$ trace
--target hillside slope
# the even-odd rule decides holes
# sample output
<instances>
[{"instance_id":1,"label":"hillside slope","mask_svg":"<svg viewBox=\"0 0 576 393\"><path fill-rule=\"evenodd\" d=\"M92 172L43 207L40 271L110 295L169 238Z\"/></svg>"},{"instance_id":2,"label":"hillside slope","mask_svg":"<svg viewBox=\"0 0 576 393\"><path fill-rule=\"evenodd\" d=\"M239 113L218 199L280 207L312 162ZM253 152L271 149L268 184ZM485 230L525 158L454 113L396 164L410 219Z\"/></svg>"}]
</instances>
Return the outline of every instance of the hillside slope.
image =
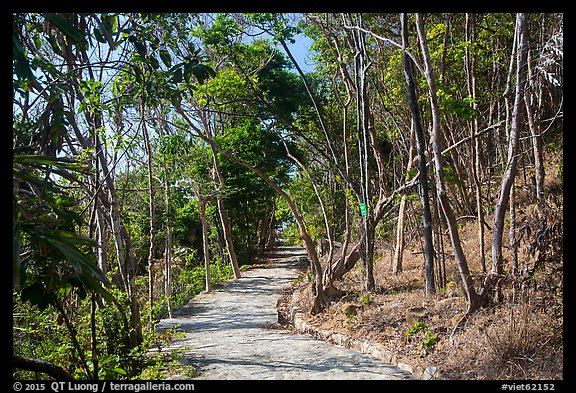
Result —
<instances>
[{"instance_id":1,"label":"hillside slope","mask_svg":"<svg viewBox=\"0 0 576 393\"><path fill-rule=\"evenodd\" d=\"M518 177L516 184L517 210L517 234L520 238L518 253L518 275L510 274L510 248L506 238L504 252L506 274L502 284L502 299L487 305L472 315L461 330L452 335L453 343L449 341L454 328L466 311L466 300L461 288L448 237L444 236L444 253L447 285L429 299L424 296L423 241L417 236L409 242L404 251L403 272L393 276L391 265L392 248L383 241L377 242L374 272L377 290L366 294L360 290L363 275L360 263L335 285L347 294L335 300L326 311L315 316L305 315L306 322L323 330L337 332L349 337L379 343L407 363L436 366L444 379L563 379L563 196L562 183L554 170L549 170L545 180L547 206L542 219L538 218L536 205L527 188ZM484 274L479 263L479 243L475 218L459 219L462 242L477 289L481 285ZM308 289L299 291L298 306L304 310L309 309ZM490 257L491 231L487 231L485 239L486 266L490 269ZM407 320L407 313L410 309L425 315ZM548 164L557 163L562 157L548 156ZM292 287L303 289L305 276ZM492 217L486 215L486 221L491 225ZM546 168L558 168L557 164ZM288 301L288 293L283 301Z\"/></svg>"}]
</instances>

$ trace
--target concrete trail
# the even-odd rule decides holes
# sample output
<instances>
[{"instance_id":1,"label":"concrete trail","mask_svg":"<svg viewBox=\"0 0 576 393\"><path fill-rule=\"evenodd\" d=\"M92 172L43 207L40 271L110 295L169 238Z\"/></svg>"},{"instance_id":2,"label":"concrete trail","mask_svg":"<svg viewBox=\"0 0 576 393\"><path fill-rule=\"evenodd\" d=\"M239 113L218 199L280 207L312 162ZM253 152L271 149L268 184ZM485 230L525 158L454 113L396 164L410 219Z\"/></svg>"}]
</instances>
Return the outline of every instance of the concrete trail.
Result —
<instances>
[{"instance_id":1,"label":"concrete trail","mask_svg":"<svg viewBox=\"0 0 576 393\"><path fill-rule=\"evenodd\" d=\"M388 380L397 379L415 379L411 374L366 354L318 340L311 336L294 334L278 326L276 305L281 293L297 275L299 258L306 255L303 249L295 247L281 247L276 251L277 257L264 267L243 271L241 279L216 286L211 293L201 293L184 306L175 312L173 318L161 320L158 327L160 331L176 327L177 331L185 332L185 337L173 340L170 347L162 350L182 349L181 361L193 365L199 372L198 379L237 380L290 379L323 380L332 379L351 380L374 379Z\"/></svg>"}]
</instances>

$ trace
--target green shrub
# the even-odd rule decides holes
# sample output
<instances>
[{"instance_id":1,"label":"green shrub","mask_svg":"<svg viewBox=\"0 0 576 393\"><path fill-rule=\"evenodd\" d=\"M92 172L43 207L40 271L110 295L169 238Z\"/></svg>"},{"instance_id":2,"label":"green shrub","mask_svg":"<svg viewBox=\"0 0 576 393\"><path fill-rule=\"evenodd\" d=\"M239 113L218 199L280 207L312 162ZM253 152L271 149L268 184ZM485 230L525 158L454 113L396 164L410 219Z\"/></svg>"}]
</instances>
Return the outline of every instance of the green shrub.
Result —
<instances>
[{"instance_id":1,"label":"green shrub","mask_svg":"<svg viewBox=\"0 0 576 393\"><path fill-rule=\"evenodd\" d=\"M434 335L432 333L425 322L420 321L413 324L405 333L405 337L407 342L411 341L416 337L420 338L420 346L424 351L428 351L432 349L437 343L437 337Z\"/></svg>"}]
</instances>

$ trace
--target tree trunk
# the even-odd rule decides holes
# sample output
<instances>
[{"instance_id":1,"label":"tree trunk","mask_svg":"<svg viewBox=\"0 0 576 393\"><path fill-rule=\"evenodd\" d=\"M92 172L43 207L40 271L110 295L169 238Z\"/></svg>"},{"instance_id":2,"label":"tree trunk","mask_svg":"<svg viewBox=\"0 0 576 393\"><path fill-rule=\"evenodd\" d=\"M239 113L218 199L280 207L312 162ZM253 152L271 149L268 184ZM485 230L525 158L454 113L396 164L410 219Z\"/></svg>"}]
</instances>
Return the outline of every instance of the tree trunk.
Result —
<instances>
[{"instance_id":1,"label":"tree trunk","mask_svg":"<svg viewBox=\"0 0 576 393\"><path fill-rule=\"evenodd\" d=\"M476 293L466 258L461 246L456 219L446 192L443 174L443 162L440 135L439 111L438 107L435 82L432 72L432 66L427 45L427 41L421 14L416 14L416 24L424 61L425 75L429 90L430 102L432 114L432 125L431 140L434 159L435 174L436 180L436 187L441 207L446 219L450 235L454 255L462 280L469 304L468 312L472 312L480 307L480 296Z\"/></svg>"},{"instance_id":2,"label":"tree trunk","mask_svg":"<svg viewBox=\"0 0 576 393\"><path fill-rule=\"evenodd\" d=\"M231 225L226 214L224 203L222 198L219 193L216 197L217 206L220 219L223 230L223 234L225 242L227 252L227 256L229 260L233 270L234 279L238 279L241 278L241 275L234 245L232 237L232 230ZM223 184L220 185L223 187Z\"/></svg>"},{"instance_id":3,"label":"tree trunk","mask_svg":"<svg viewBox=\"0 0 576 393\"><path fill-rule=\"evenodd\" d=\"M542 212L544 205L544 183L545 173L543 157L543 141L541 134L540 110L535 108L537 100L536 91L531 70L533 69L530 59L530 50L527 57L528 67L528 82L527 93L524 100L526 111L528 125L530 130L532 147L533 151L535 172L533 180L534 186L533 192L537 203L539 213L542 217Z\"/></svg>"},{"instance_id":4,"label":"tree trunk","mask_svg":"<svg viewBox=\"0 0 576 393\"><path fill-rule=\"evenodd\" d=\"M406 202L407 196L403 194L400 201L399 209L396 228L396 237L394 253L392 260L392 271L395 276L402 271L403 253L405 244L404 239L404 225ZM409 172L411 171L414 159L413 160L414 148L414 121L412 124L410 135L410 145L408 155L408 161L406 167L406 180L409 180Z\"/></svg>"},{"instance_id":5,"label":"tree trunk","mask_svg":"<svg viewBox=\"0 0 576 393\"><path fill-rule=\"evenodd\" d=\"M327 259L328 263L327 264L326 272L329 272L333 255L334 241L329 219L323 198L316 182L313 178L309 170L290 152L287 144L283 141L284 147L289 158L290 158L299 166L309 179L311 183L319 204L323 218L325 227L325 232L329 243L329 247ZM331 282L329 274L325 274L324 283L324 287L330 286Z\"/></svg>"},{"instance_id":6,"label":"tree trunk","mask_svg":"<svg viewBox=\"0 0 576 393\"><path fill-rule=\"evenodd\" d=\"M204 256L205 278L205 291L209 293L212 289L211 284L210 268L209 247L209 242L208 238L209 234L209 229L208 224L206 218L206 205L207 201L205 197L201 197L198 192L198 196L200 205L200 216L202 227L203 251Z\"/></svg>"},{"instance_id":7,"label":"tree trunk","mask_svg":"<svg viewBox=\"0 0 576 393\"><path fill-rule=\"evenodd\" d=\"M140 320L140 314L135 283L135 268L130 236L124 227L120 218L120 213L115 188L108 189L109 193L110 208L109 211L111 232L116 249L119 270L122 276L124 289L128 296L130 307L130 331L128 333L130 348L135 348L141 343L142 335Z\"/></svg>"},{"instance_id":8,"label":"tree trunk","mask_svg":"<svg viewBox=\"0 0 576 393\"><path fill-rule=\"evenodd\" d=\"M100 209L97 209L96 216L97 252L97 256L98 266L102 271L106 275L110 271L107 261L107 255L109 239L109 232L105 225L105 219L101 213Z\"/></svg>"},{"instance_id":9,"label":"tree trunk","mask_svg":"<svg viewBox=\"0 0 576 393\"><path fill-rule=\"evenodd\" d=\"M149 242L148 265L148 292L150 327L152 330L153 318L154 292L154 257L155 239L154 218L155 210L152 165L152 151L150 146L150 142L145 120L144 119L144 110L142 102L141 104L142 133L144 141L144 145L147 156L147 168L149 200Z\"/></svg>"},{"instance_id":10,"label":"tree trunk","mask_svg":"<svg viewBox=\"0 0 576 393\"><path fill-rule=\"evenodd\" d=\"M241 275L232 236L232 229L226 213L223 200L221 194L217 192L216 197L218 212L223 233L224 241L227 255L233 270L234 278L239 279ZM225 186L224 179L220 171L220 166L217 153L212 144L210 146L213 163L213 178L218 188L223 190ZM213 140L214 138L205 112L201 112L201 116L200 116L204 129L205 134L208 139Z\"/></svg>"},{"instance_id":11,"label":"tree trunk","mask_svg":"<svg viewBox=\"0 0 576 393\"><path fill-rule=\"evenodd\" d=\"M526 79L527 63L527 33L526 14L518 13L516 21L516 29L515 40L517 40L516 69L516 82L515 97L512 115L510 131L508 143L508 156L506 170L502 178L499 198L494 215L494 232L492 244L492 275L501 275L503 272L502 243L504 226L504 219L508 206L511 188L516 174L517 154L517 147L519 139L520 127L520 120L522 104Z\"/></svg>"},{"instance_id":12,"label":"tree trunk","mask_svg":"<svg viewBox=\"0 0 576 393\"><path fill-rule=\"evenodd\" d=\"M199 130L182 109L181 107L176 107L178 112L196 133L192 135L198 137L231 160L231 161L243 166L251 171L259 177L266 183L281 197L286 201L297 223L301 237L304 242L308 257L311 263L313 276L312 289L312 294L314 298L312 307L310 311L313 314L318 313L331 303L329 297L325 294L323 286L322 268L312 240L307 230L302 216L292 198L261 170L235 156L235 155L219 146L213 139L207 137Z\"/></svg>"},{"instance_id":13,"label":"tree trunk","mask_svg":"<svg viewBox=\"0 0 576 393\"><path fill-rule=\"evenodd\" d=\"M232 267L235 280L241 278L241 275L238 263L235 249L232 237L232 229L226 213L223 200L219 192L216 196L217 206L224 237L228 258ZM215 150L212 147L215 180L218 187L223 189L225 185L224 180L220 173L219 164Z\"/></svg>"},{"instance_id":14,"label":"tree trunk","mask_svg":"<svg viewBox=\"0 0 576 393\"><path fill-rule=\"evenodd\" d=\"M96 321L97 299L97 295L94 291L91 294L91 308L90 321L91 343L91 351L92 371L93 379L98 380L99 378L99 369L98 350L98 346L96 327Z\"/></svg>"},{"instance_id":15,"label":"tree trunk","mask_svg":"<svg viewBox=\"0 0 576 393\"><path fill-rule=\"evenodd\" d=\"M68 371L61 367L49 362L41 360L33 359L28 358L13 354L12 361L12 366L15 368L35 372L39 372L44 373L52 377L57 380L76 380Z\"/></svg>"},{"instance_id":16,"label":"tree trunk","mask_svg":"<svg viewBox=\"0 0 576 393\"><path fill-rule=\"evenodd\" d=\"M514 276L518 271L518 257L516 235L516 222L515 199L515 186L513 183L510 190L509 202L510 210L509 215L510 219L509 228L509 241L511 256L511 272Z\"/></svg>"},{"instance_id":17,"label":"tree trunk","mask_svg":"<svg viewBox=\"0 0 576 393\"><path fill-rule=\"evenodd\" d=\"M370 116L366 82L366 77L367 71L370 66L370 62L367 63L365 48L365 40L364 33L359 31L352 31L354 46L354 63L356 90L356 112L358 135L358 158L359 156L361 198L360 202L364 204L366 212L362 220L363 231L364 231L363 241L360 248L360 256L363 263L365 277L363 287L364 291L372 291L375 287L373 272L373 261L374 237L375 225L372 217L374 210L371 205L372 197L370 184L371 170L369 163L369 147L371 141L375 142L375 138L371 138L370 133ZM356 24L361 27L362 23L361 16L357 16ZM373 142L372 144L373 152L377 151ZM380 157L376 157L376 162L381 163Z\"/></svg>"},{"instance_id":18,"label":"tree trunk","mask_svg":"<svg viewBox=\"0 0 576 393\"><path fill-rule=\"evenodd\" d=\"M475 140L471 145L472 150L471 159L472 177L473 177L476 194L476 208L478 231L480 262L483 272L486 272L485 254L484 245L484 216L482 202L481 179L480 138L475 137L478 132L478 118L475 114L471 127L471 138ZM465 52L466 54L466 59L468 82L468 91L469 95L472 99L472 108L477 109L476 96L476 86L475 65L476 55L471 55L468 45ZM466 35L471 43L475 43L475 19L473 14L466 14Z\"/></svg>"},{"instance_id":19,"label":"tree trunk","mask_svg":"<svg viewBox=\"0 0 576 393\"><path fill-rule=\"evenodd\" d=\"M425 288L426 296L430 296L435 293L434 272L434 268L433 264L434 254L432 234L432 223L428 188L428 179L425 150L425 139L423 130L420 121L420 115L418 107L414 80L413 79L413 65L405 50L408 45L407 16L404 12L401 16L403 54L404 74L406 83L408 100L411 112L418 156L419 180L419 193L423 208L423 230L425 245L425 277L426 281Z\"/></svg>"},{"instance_id":20,"label":"tree trunk","mask_svg":"<svg viewBox=\"0 0 576 393\"><path fill-rule=\"evenodd\" d=\"M172 229L170 217L170 186L169 188L166 160L163 161L164 183L164 198L166 214L166 240L164 258L165 263L164 268L164 291L169 319L173 317L171 304L172 286Z\"/></svg>"},{"instance_id":21,"label":"tree trunk","mask_svg":"<svg viewBox=\"0 0 576 393\"><path fill-rule=\"evenodd\" d=\"M324 292L322 269L314 244L307 230L303 219L296 205L290 196L285 192L274 182L260 170L230 154L222 149L220 151L233 161L248 168L261 178L279 194L287 203L295 219L299 229L300 235L304 243L311 264L313 277L312 286L312 294L314 298L311 310L311 314L316 314L322 311L331 301ZM217 149L220 147L214 145Z\"/></svg>"}]
</instances>

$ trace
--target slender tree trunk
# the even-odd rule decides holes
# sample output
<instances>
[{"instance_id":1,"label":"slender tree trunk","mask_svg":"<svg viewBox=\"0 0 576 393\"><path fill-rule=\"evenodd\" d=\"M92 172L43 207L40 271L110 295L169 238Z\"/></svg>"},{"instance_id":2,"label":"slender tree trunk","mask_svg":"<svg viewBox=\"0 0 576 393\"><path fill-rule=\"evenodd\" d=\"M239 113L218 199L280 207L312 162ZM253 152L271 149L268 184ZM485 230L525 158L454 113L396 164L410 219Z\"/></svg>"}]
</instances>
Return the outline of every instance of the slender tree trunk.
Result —
<instances>
[{"instance_id":1,"label":"slender tree trunk","mask_svg":"<svg viewBox=\"0 0 576 393\"><path fill-rule=\"evenodd\" d=\"M232 229L226 213L223 200L219 192L216 196L218 211L222 227L227 253L227 255L233 270L234 278L237 279L241 278L241 275L238 263L235 249L232 237ZM218 160L215 152L212 148L214 163L215 179L216 183L220 188L224 188L224 181L220 172Z\"/></svg>"},{"instance_id":2,"label":"slender tree trunk","mask_svg":"<svg viewBox=\"0 0 576 393\"><path fill-rule=\"evenodd\" d=\"M431 138L436 179L436 187L440 204L445 216L449 231L455 259L460 273L469 304L468 312L472 312L480 307L480 296L476 293L466 258L461 246L456 219L446 192L443 174L443 162L440 135L439 112L436 93L435 80L432 73L432 66L428 50L426 37L423 20L421 14L416 14L416 24L424 61L425 75L429 90L431 110L432 112L432 127Z\"/></svg>"},{"instance_id":3,"label":"slender tree trunk","mask_svg":"<svg viewBox=\"0 0 576 393\"><path fill-rule=\"evenodd\" d=\"M126 267L129 291L130 307L131 312L130 317L130 348L137 348L142 342L142 326L140 316L140 310L135 280L136 278L136 267L134 259L134 253L132 247L131 238L121 221L120 224L120 231L121 239L125 246Z\"/></svg>"},{"instance_id":4,"label":"slender tree trunk","mask_svg":"<svg viewBox=\"0 0 576 393\"><path fill-rule=\"evenodd\" d=\"M130 236L124 227L120 218L120 213L115 188L107 190L109 191L110 210L109 211L112 235L116 249L119 270L123 278L124 289L128 296L130 307L130 331L128 332L130 348L135 348L142 342L142 334L140 320L140 313L135 285L135 268Z\"/></svg>"},{"instance_id":5,"label":"slender tree trunk","mask_svg":"<svg viewBox=\"0 0 576 393\"><path fill-rule=\"evenodd\" d=\"M354 63L356 90L356 116L357 120L359 157L361 198L360 202L364 204L366 212L362 219L362 223L364 234L360 250L361 259L363 263L365 276L363 289L367 291L372 291L375 287L373 272L373 257L375 224L372 216L374 212L372 205L372 196L370 184L371 176L371 169L369 163L369 150L371 139L370 134L370 116L366 82L367 71L371 64L367 60L365 50L365 40L364 33L359 30L352 30L354 46ZM362 24L361 15L357 15L356 23L360 28ZM379 156L376 161L380 163ZM374 151L374 144L372 145Z\"/></svg>"},{"instance_id":6,"label":"slender tree trunk","mask_svg":"<svg viewBox=\"0 0 576 393\"><path fill-rule=\"evenodd\" d=\"M472 158L472 175L474 182L476 198L476 208L478 231L480 262L483 272L486 272L484 237L484 215L482 203L481 177L480 138L475 137L478 132L478 119L475 115L473 121L471 128L471 136L474 140L471 145L472 149L471 160ZM468 92L473 101L472 106L476 111L477 107L476 98L475 54L471 55L468 45L466 51L468 83ZM466 35L471 43L475 43L475 19L473 14L466 14L466 27L467 33Z\"/></svg>"},{"instance_id":7,"label":"slender tree trunk","mask_svg":"<svg viewBox=\"0 0 576 393\"><path fill-rule=\"evenodd\" d=\"M200 206L200 216L202 228L203 250L204 257L205 277L205 291L209 293L212 289L211 282L210 269L209 246L209 242L208 238L209 234L209 229L206 217L206 205L207 201L205 197L202 197L198 194Z\"/></svg>"},{"instance_id":8,"label":"slender tree trunk","mask_svg":"<svg viewBox=\"0 0 576 393\"><path fill-rule=\"evenodd\" d=\"M437 255L440 255L437 259L438 273L438 277L437 286L440 288L445 288L447 280L446 277L446 273L445 250L444 246L443 233L441 209L439 200L436 197L435 203L434 218L437 223L436 238L436 243L438 251ZM436 195L436 191L434 188L434 192Z\"/></svg>"},{"instance_id":9,"label":"slender tree trunk","mask_svg":"<svg viewBox=\"0 0 576 393\"><path fill-rule=\"evenodd\" d=\"M97 345L98 345L97 337L96 324L97 297L98 296L95 292L91 292L91 312L90 316L91 348L91 360L93 365L92 370L93 379L99 379L99 370L98 349Z\"/></svg>"},{"instance_id":10,"label":"slender tree trunk","mask_svg":"<svg viewBox=\"0 0 576 393\"><path fill-rule=\"evenodd\" d=\"M219 216L223 232L223 234L227 255L233 270L234 278L239 279L241 275L232 236L232 229L225 210L224 202L220 193L216 193L216 198ZM224 179L220 170L220 166L216 150L210 145L213 163L213 178L218 188L224 189L225 185ZM204 128L205 134L210 140L214 139L208 120L204 112L202 112L201 119Z\"/></svg>"},{"instance_id":11,"label":"slender tree trunk","mask_svg":"<svg viewBox=\"0 0 576 393\"><path fill-rule=\"evenodd\" d=\"M515 186L513 182L510 191L509 202L510 208L509 217L510 215L509 232L509 241L511 256L511 272L514 276L518 271L518 257L516 235L516 227L515 190Z\"/></svg>"},{"instance_id":12,"label":"slender tree trunk","mask_svg":"<svg viewBox=\"0 0 576 393\"><path fill-rule=\"evenodd\" d=\"M107 229L105 224L106 222L99 208L96 214L96 222L97 248L97 257L98 265L104 274L107 274L109 271L109 267L107 261L107 256L109 237L109 233Z\"/></svg>"},{"instance_id":13,"label":"slender tree trunk","mask_svg":"<svg viewBox=\"0 0 576 393\"><path fill-rule=\"evenodd\" d=\"M503 272L502 243L504 225L504 217L509 204L510 192L516 174L517 154L517 147L519 139L520 127L520 119L526 79L527 63L527 26L526 21L527 15L523 13L518 13L516 21L516 32L515 36L518 43L518 47L516 59L516 82L515 97L512 115L508 146L508 157L506 169L502 179L499 198L494 215L494 233L492 243L492 274L500 276Z\"/></svg>"},{"instance_id":14,"label":"slender tree trunk","mask_svg":"<svg viewBox=\"0 0 576 393\"><path fill-rule=\"evenodd\" d=\"M164 290L165 298L167 306L168 317L171 318L173 317L173 312L171 303L172 289L172 228L170 223L167 223L166 234L166 244L164 256L165 256L165 263L164 272L165 276L164 285Z\"/></svg>"},{"instance_id":15,"label":"slender tree trunk","mask_svg":"<svg viewBox=\"0 0 576 393\"><path fill-rule=\"evenodd\" d=\"M428 188L428 178L425 151L425 139L423 130L420 121L420 115L418 107L414 80L412 75L413 71L412 63L406 52L406 48L408 44L407 16L404 12L401 16L404 72L407 90L408 99L411 112L418 156L418 166L420 173L419 192L423 208L423 229L425 245L425 274L426 284L425 286L426 296L431 296L435 291L433 262L434 256L432 233L432 224Z\"/></svg>"},{"instance_id":16,"label":"slender tree trunk","mask_svg":"<svg viewBox=\"0 0 576 393\"><path fill-rule=\"evenodd\" d=\"M83 348L78 341L78 334L68 315L64 309L61 301L56 297L55 298L54 305L62 317L72 342L74 349L77 353L81 363L81 366L88 378L94 379L88 364Z\"/></svg>"},{"instance_id":17,"label":"slender tree trunk","mask_svg":"<svg viewBox=\"0 0 576 393\"><path fill-rule=\"evenodd\" d=\"M165 263L164 268L164 291L169 319L173 317L171 304L172 286L172 228L170 216L170 189L168 181L168 176L165 156L162 165L163 165L164 179L164 198L166 214L166 240L164 258Z\"/></svg>"},{"instance_id":18,"label":"slender tree trunk","mask_svg":"<svg viewBox=\"0 0 576 393\"><path fill-rule=\"evenodd\" d=\"M399 209L396 227L396 239L394 253L392 260L392 271L395 276L402 271L403 253L405 244L404 239L404 222L407 196L403 194L400 201ZM406 180L408 180L410 170L412 170L414 150L414 121L412 124L410 135L410 144L406 169Z\"/></svg>"},{"instance_id":19,"label":"slender tree trunk","mask_svg":"<svg viewBox=\"0 0 576 393\"><path fill-rule=\"evenodd\" d=\"M232 235L232 229L229 221L226 214L224 205L222 197L217 194L216 198L219 216L223 230L223 232L228 258L233 269L234 279L238 279L241 278L241 275L235 249L233 242Z\"/></svg>"},{"instance_id":20,"label":"slender tree trunk","mask_svg":"<svg viewBox=\"0 0 576 393\"><path fill-rule=\"evenodd\" d=\"M533 87L533 77L531 71L533 68L531 64L529 50L527 59L528 63L528 83L531 88L528 91L524 100L526 111L528 125L530 130L532 147L533 151L535 172L534 175L534 191L539 213L542 217L544 204L544 183L545 173L543 157L543 140L541 135L540 118L540 112L538 108L535 108L537 100L535 90Z\"/></svg>"},{"instance_id":21,"label":"slender tree trunk","mask_svg":"<svg viewBox=\"0 0 576 393\"><path fill-rule=\"evenodd\" d=\"M153 183L152 152L150 144L149 136L144 118L144 112L143 103L141 103L142 134L143 134L144 145L147 156L147 168L149 200L149 241L148 264L148 292L150 327L151 330L153 326L154 289L154 265L155 261L154 257L155 241L154 216L155 215L154 188Z\"/></svg>"},{"instance_id":22,"label":"slender tree trunk","mask_svg":"<svg viewBox=\"0 0 576 393\"><path fill-rule=\"evenodd\" d=\"M121 221L118 197L112 174L108 167L104 152L97 134L94 137L97 157L100 165L107 188L107 200L102 196L103 205L108 211L111 234L115 245L119 270L122 280L122 284L123 288L128 295L130 306L130 329L127 333L129 339L128 348L136 348L142 341L142 329L140 321L140 313L135 284L135 270L133 252L131 245L131 238ZM98 120L94 125L101 126Z\"/></svg>"},{"instance_id":23,"label":"slender tree trunk","mask_svg":"<svg viewBox=\"0 0 576 393\"><path fill-rule=\"evenodd\" d=\"M312 240L306 228L303 218L291 197L261 170L246 162L240 159L228 151L219 146L215 141L207 137L199 130L182 109L181 107L176 107L178 112L195 132L193 135L201 139L213 147L233 162L245 167L262 179L266 183L281 197L286 201L296 221L300 234L305 246L312 268L313 277L312 286L313 304L310 311L313 314L319 313L329 305L330 300L324 291L323 284L322 268Z\"/></svg>"},{"instance_id":24,"label":"slender tree trunk","mask_svg":"<svg viewBox=\"0 0 576 393\"><path fill-rule=\"evenodd\" d=\"M333 255L334 241L329 219L328 216L326 207L320 191L316 182L313 178L309 170L293 155L291 153L287 145L283 139L283 143L288 157L294 161L303 171L310 181L318 201L320 207L324 222L325 228L325 232L329 243L329 247L327 260L328 262L326 272L330 272L330 267ZM331 282L330 278L330 274L325 274L324 283L325 288L330 286Z\"/></svg>"}]
</instances>

